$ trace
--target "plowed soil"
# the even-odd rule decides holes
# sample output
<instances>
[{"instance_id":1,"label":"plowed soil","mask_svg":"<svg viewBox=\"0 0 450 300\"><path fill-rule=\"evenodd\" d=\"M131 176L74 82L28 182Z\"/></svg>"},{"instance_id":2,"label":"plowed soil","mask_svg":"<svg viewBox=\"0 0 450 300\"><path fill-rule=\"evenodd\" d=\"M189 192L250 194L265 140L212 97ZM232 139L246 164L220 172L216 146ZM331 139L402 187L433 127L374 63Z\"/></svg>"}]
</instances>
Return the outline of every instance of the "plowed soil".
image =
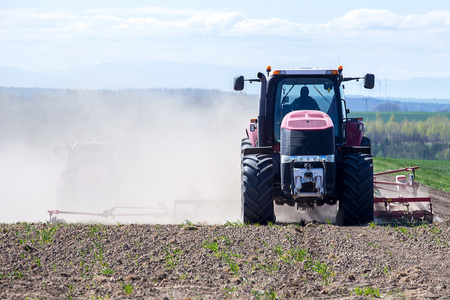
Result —
<instances>
[{"instance_id":1,"label":"plowed soil","mask_svg":"<svg viewBox=\"0 0 450 300\"><path fill-rule=\"evenodd\" d=\"M238 222L217 226L196 224L168 225L140 225L64 224L30 223L0 224L0 299L250 299L360 299L381 297L385 299L448 299L450 295L450 193L429 190L435 214L439 216L441 222L405 226L372 224L356 227L341 227L328 224L308 223L303 226L296 224L272 224L265 226L243 225Z\"/></svg>"}]
</instances>

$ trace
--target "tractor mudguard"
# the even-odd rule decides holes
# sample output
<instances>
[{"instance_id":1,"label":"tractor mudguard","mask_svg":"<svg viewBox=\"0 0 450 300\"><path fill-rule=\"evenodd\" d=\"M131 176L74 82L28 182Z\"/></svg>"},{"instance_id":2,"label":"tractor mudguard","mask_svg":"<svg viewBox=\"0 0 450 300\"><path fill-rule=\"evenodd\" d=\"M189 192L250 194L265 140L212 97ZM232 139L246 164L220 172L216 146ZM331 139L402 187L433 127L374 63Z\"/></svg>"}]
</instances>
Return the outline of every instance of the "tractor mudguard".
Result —
<instances>
[{"instance_id":1,"label":"tractor mudguard","mask_svg":"<svg viewBox=\"0 0 450 300\"><path fill-rule=\"evenodd\" d=\"M272 147L271 146L268 146L264 147L255 147L247 148L243 150L243 155L256 154L272 154L274 151Z\"/></svg>"},{"instance_id":2,"label":"tractor mudguard","mask_svg":"<svg viewBox=\"0 0 450 300\"><path fill-rule=\"evenodd\" d=\"M351 118L346 120L347 128L346 132L347 138L347 146L360 146L363 137L364 131L364 124L362 120L363 119L355 118Z\"/></svg>"}]
</instances>

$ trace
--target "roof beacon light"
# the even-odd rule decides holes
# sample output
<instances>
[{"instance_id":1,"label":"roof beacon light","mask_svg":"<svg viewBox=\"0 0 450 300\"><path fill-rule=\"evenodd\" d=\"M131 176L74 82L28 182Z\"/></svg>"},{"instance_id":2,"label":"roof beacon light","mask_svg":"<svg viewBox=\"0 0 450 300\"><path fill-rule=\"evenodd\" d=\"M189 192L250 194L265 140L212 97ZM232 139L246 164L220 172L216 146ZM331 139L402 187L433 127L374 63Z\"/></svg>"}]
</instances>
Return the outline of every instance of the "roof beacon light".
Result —
<instances>
[{"instance_id":1,"label":"roof beacon light","mask_svg":"<svg viewBox=\"0 0 450 300\"><path fill-rule=\"evenodd\" d=\"M343 69L342 65L341 67L340 65L338 68L339 73L342 73Z\"/></svg>"},{"instance_id":2,"label":"roof beacon light","mask_svg":"<svg viewBox=\"0 0 450 300\"><path fill-rule=\"evenodd\" d=\"M268 77L270 73L272 69L271 70L271 66L268 66L266 69L267 75Z\"/></svg>"}]
</instances>

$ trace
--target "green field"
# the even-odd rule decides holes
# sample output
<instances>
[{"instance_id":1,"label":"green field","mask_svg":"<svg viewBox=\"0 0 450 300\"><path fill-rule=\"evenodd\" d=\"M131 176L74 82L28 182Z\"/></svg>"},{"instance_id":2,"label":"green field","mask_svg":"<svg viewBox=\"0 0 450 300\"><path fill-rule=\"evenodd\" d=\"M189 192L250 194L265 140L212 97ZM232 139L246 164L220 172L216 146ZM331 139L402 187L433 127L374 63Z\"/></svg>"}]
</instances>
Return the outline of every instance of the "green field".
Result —
<instances>
[{"instance_id":1,"label":"green field","mask_svg":"<svg viewBox=\"0 0 450 300\"><path fill-rule=\"evenodd\" d=\"M409 121L426 121L428 118L438 114L450 118L450 113L446 112L438 112L440 113L434 112L409 112L398 111L394 112L378 112L380 114L381 118L384 122L388 122L391 116L394 115L396 122L402 122L405 118ZM348 116L352 118L361 117L366 121L372 121L376 120L376 116L377 112L373 111L371 112L351 112Z\"/></svg>"},{"instance_id":2,"label":"green field","mask_svg":"<svg viewBox=\"0 0 450 300\"><path fill-rule=\"evenodd\" d=\"M421 184L443 191L450 192L450 161L424 160L395 159L389 158L380 158L374 157L374 173L390 170L401 169L407 167L419 166L421 168L416 171L416 180ZM407 173L397 173L392 175L405 174Z\"/></svg>"}]
</instances>

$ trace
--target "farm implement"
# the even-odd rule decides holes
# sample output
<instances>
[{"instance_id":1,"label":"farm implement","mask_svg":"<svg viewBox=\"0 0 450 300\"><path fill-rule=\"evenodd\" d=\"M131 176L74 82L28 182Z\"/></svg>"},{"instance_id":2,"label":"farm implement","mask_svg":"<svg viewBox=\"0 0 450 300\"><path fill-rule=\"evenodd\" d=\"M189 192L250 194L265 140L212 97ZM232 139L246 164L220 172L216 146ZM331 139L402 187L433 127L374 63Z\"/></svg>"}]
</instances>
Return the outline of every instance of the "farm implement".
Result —
<instances>
[{"instance_id":1,"label":"farm implement","mask_svg":"<svg viewBox=\"0 0 450 300\"><path fill-rule=\"evenodd\" d=\"M110 209L104 210L100 212L88 212L96 210L92 206L82 207L88 211L74 210L48 210L50 222L54 223L58 221L57 218L61 216L69 216L84 217L88 219L98 217L106 219L112 219L119 218L120 221L125 220L130 220L130 222L147 221L153 221L158 220L163 223L168 223L179 224L188 221L194 223L199 222L203 224L214 223L212 224L223 222L227 220L233 220L234 216L227 201L188 200L175 200L171 206L164 203L159 203L153 207L116 206Z\"/></svg>"},{"instance_id":2,"label":"farm implement","mask_svg":"<svg viewBox=\"0 0 450 300\"><path fill-rule=\"evenodd\" d=\"M415 180L415 171L420 168L417 166L407 168L387 171L374 174L374 218L387 221L394 219L402 219L408 221L420 221L433 222L433 217L432 206L430 197L419 196L419 184ZM401 172L409 172L405 175L396 175L395 182L379 180L376 178L382 175L398 173Z\"/></svg>"},{"instance_id":3,"label":"farm implement","mask_svg":"<svg viewBox=\"0 0 450 300\"><path fill-rule=\"evenodd\" d=\"M95 213L95 212L78 211L56 210L47 210L50 218L50 222L54 223L53 222L57 221L57 215L71 215L91 217L115 218L118 217L142 217L163 218L171 216L171 212L167 206L161 203L157 206L153 207L129 207L117 206L110 209Z\"/></svg>"}]
</instances>

